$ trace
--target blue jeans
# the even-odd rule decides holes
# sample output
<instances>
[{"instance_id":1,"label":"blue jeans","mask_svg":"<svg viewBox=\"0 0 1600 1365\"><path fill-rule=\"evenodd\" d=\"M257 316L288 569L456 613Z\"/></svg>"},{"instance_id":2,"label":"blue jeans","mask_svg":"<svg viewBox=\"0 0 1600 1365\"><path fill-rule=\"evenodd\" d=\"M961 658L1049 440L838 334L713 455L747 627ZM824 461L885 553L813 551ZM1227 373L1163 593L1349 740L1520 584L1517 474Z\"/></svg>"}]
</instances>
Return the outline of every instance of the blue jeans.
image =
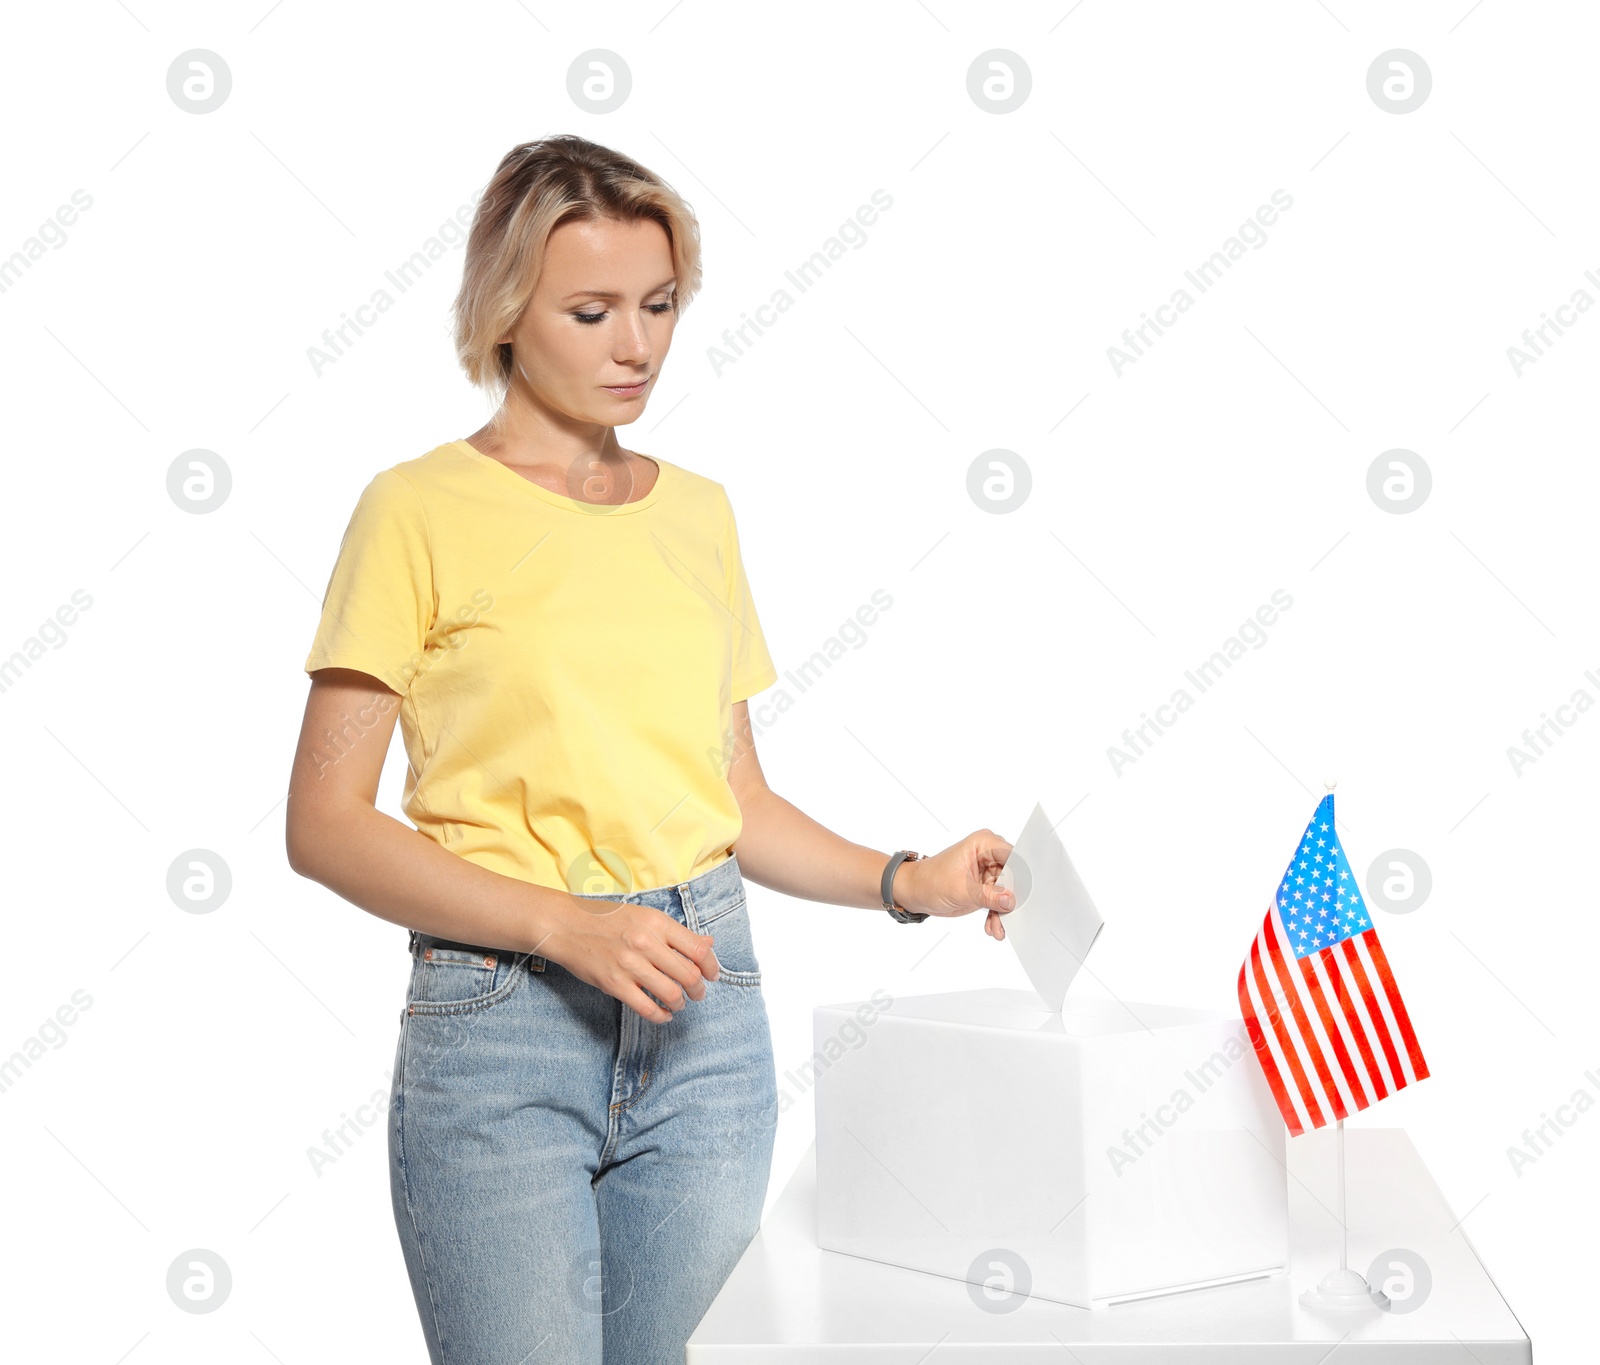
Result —
<instances>
[{"instance_id":1,"label":"blue jeans","mask_svg":"<svg viewBox=\"0 0 1600 1365\"><path fill-rule=\"evenodd\" d=\"M654 1024L552 961L412 933L413 968L397 1051L388 1127L391 1188L397 1226L432 1365L684 1365L686 1341L757 1229L768 1181L778 1106L773 1053L741 873L733 856L684 884L586 898L649 904L713 940L721 976L666 1023Z\"/></svg>"}]
</instances>

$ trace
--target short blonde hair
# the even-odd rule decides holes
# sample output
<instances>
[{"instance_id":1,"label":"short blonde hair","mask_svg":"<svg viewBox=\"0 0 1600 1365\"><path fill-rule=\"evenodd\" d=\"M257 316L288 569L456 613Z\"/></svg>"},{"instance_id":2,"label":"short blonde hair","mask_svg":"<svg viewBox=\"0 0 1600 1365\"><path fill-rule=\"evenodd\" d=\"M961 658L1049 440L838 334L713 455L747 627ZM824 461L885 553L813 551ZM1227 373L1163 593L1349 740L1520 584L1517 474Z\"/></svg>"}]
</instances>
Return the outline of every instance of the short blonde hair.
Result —
<instances>
[{"instance_id":1,"label":"short blonde hair","mask_svg":"<svg viewBox=\"0 0 1600 1365\"><path fill-rule=\"evenodd\" d=\"M593 220L653 220L661 224L670 242L676 281L673 302L677 317L699 290L701 279L699 228L690 206L661 178L626 155L574 135L565 133L518 145L505 155L481 197L468 235L461 285L454 306L454 339L458 358L470 381L502 402L513 374L512 346L498 339L514 328L533 295L550 234L562 223Z\"/></svg>"}]
</instances>

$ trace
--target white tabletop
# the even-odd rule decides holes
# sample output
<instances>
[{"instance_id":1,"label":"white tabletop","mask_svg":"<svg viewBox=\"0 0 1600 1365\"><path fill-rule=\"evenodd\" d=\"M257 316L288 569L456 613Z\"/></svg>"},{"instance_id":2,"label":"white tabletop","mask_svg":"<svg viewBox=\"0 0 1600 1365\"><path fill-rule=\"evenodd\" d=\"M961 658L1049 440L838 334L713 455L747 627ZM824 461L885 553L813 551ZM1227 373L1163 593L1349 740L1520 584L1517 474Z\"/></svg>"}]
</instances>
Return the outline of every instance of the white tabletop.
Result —
<instances>
[{"instance_id":1,"label":"white tabletop","mask_svg":"<svg viewBox=\"0 0 1600 1365\"><path fill-rule=\"evenodd\" d=\"M1298 1295L1339 1264L1334 1132L1325 1128L1288 1141L1291 1259L1288 1273L1235 1285L1191 1291L1093 1311L1027 1297L1006 1313L980 1307L966 1283L817 1248L814 1229L815 1161L810 1148L688 1344L687 1365L810 1365L921 1365L1152 1365L1156 1362L1203 1362L1207 1365L1317 1365L1338 1346L1336 1365L1358 1355L1370 1365L1532 1365L1531 1343L1492 1282L1403 1129L1346 1130L1350 1266L1364 1273L1378 1253L1400 1247L1421 1254L1432 1274L1429 1296L1411 1313L1315 1314L1299 1306Z\"/></svg>"}]
</instances>

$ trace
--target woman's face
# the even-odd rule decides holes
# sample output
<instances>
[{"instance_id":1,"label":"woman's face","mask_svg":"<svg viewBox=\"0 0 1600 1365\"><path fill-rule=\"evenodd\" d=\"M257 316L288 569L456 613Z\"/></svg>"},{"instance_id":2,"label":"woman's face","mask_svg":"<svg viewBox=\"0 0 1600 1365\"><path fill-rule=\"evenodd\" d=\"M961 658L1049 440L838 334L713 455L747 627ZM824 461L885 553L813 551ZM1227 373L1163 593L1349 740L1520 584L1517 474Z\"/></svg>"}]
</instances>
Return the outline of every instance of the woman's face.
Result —
<instances>
[{"instance_id":1,"label":"woman's face","mask_svg":"<svg viewBox=\"0 0 1600 1365\"><path fill-rule=\"evenodd\" d=\"M509 338L520 373L516 379L540 404L576 420L607 426L631 424L641 415L671 343L676 319L672 306L675 278L669 240L663 226L652 220L566 222L551 234L534 294Z\"/></svg>"}]
</instances>

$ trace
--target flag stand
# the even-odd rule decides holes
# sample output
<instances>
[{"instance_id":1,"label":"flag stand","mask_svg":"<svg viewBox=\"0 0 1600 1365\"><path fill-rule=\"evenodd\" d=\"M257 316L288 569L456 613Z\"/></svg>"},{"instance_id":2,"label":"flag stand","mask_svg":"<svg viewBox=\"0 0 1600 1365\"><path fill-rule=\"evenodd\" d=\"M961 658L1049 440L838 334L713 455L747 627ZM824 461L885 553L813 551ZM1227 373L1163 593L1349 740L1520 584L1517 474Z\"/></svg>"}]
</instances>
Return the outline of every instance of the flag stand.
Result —
<instances>
[{"instance_id":1,"label":"flag stand","mask_svg":"<svg viewBox=\"0 0 1600 1365\"><path fill-rule=\"evenodd\" d=\"M1346 1311L1389 1307L1387 1296L1372 1288L1364 1276L1348 1267L1348 1225L1346 1215L1346 1184L1344 1119L1336 1120L1338 1187L1338 1220L1341 1226L1341 1251L1339 1268L1327 1273L1315 1288L1303 1292L1299 1297L1302 1306L1309 1309Z\"/></svg>"}]
</instances>

